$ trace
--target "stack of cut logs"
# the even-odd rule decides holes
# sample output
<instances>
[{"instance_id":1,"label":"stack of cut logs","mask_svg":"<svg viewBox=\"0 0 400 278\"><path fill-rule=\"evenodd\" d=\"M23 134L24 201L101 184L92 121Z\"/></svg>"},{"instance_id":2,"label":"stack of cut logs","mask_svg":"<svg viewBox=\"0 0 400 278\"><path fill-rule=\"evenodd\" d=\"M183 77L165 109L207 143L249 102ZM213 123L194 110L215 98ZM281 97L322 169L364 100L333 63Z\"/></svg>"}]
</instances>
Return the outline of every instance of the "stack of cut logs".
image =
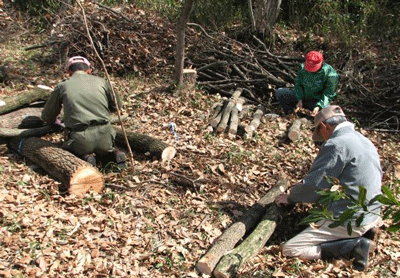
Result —
<instances>
[{"instance_id":1,"label":"stack of cut logs","mask_svg":"<svg viewBox=\"0 0 400 278\"><path fill-rule=\"evenodd\" d=\"M51 88L43 86L16 96L5 97L0 102L0 144L6 143L8 147L35 163L45 170L51 177L61 182L60 191L70 193L82 198L88 191L100 192L104 187L104 180L100 171L96 168L53 143L42 139L38 137L53 133L62 131L62 127L52 124L47 126L40 118L42 107L34 107L20 108L35 102L47 99L51 92ZM176 149L159 140L149 136L134 132L126 132L127 138L130 146L133 151L140 154L148 153L153 157L164 160L171 160L175 155ZM117 128L116 144L120 147L126 147L124 138L121 129ZM110 123L119 123L118 119L112 118Z\"/></svg>"},{"instance_id":2,"label":"stack of cut logs","mask_svg":"<svg viewBox=\"0 0 400 278\"><path fill-rule=\"evenodd\" d=\"M247 111L249 109L244 109L245 98L240 97L243 90L242 88L237 88L233 93L229 99L225 98L222 103L217 103L214 108L213 107L214 112L209 121L209 125L211 126L213 131L220 132L226 132L231 135L235 135L237 134L243 137L248 139L252 138L254 132L260 124L262 118L266 112L265 106L259 105L253 114L252 120L249 125L245 126L241 125L239 121Z\"/></svg>"}]
</instances>

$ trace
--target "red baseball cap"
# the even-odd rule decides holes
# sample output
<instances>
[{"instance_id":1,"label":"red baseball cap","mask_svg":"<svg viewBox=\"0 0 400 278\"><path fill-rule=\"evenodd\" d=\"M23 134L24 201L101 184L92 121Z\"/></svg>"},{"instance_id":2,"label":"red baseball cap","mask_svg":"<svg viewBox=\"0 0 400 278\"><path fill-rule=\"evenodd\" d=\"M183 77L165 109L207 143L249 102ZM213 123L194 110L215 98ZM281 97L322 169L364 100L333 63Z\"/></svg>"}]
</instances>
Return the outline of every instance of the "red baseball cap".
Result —
<instances>
[{"instance_id":1,"label":"red baseball cap","mask_svg":"<svg viewBox=\"0 0 400 278\"><path fill-rule=\"evenodd\" d=\"M86 64L90 69L90 62L85 58L81 56L75 56L71 58L68 61L67 66L67 70L72 64L77 63L81 63Z\"/></svg>"},{"instance_id":2,"label":"red baseball cap","mask_svg":"<svg viewBox=\"0 0 400 278\"><path fill-rule=\"evenodd\" d=\"M310 51L306 56L306 60L304 66L305 70L309 72L316 72L321 68L323 61L323 56L320 52L316 51Z\"/></svg>"}]
</instances>

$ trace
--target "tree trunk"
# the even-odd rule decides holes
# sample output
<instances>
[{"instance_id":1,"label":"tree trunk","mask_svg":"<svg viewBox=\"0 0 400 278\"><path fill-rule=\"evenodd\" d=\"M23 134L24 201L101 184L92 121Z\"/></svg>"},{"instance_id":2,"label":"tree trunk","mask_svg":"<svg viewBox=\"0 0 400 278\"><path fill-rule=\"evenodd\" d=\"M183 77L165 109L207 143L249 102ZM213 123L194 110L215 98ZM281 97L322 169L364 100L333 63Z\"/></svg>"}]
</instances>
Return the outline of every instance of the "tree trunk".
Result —
<instances>
[{"instance_id":1,"label":"tree trunk","mask_svg":"<svg viewBox=\"0 0 400 278\"><path fill-rule=\"evenodd\" d=\"M300 132L301 126L307 122L307 119L305 118L295 119L292 125L289 129L288 134L289 139L292 141L296 141L298 138L300 134Z\"/></svg>"},{"instance_id":2,"label":"tree trunk","mask_svg":"<svg viewBox=\"0 0 400 278\"><path fill-rule=\"evenodd\" d=\"M5 97L5 98L1 100L4 102L2 106L0 103L0 115L2 115L22 107L26 106L35 101L47 99L53 90L49 87L40 85L33 90L19 94L15 96L13 96Z\"/></svg>"},{"instance_id":3,"label":"tree trunk","mask_svg":"<svg viewBox=\"0 0 400 278\"><path fill-rule=\"evenodd\" d=\"M175 75L175 82L178 86L182 85L182 76L184 66L185 48L185 31L188 19L192 11L195 0L186 0L183 6L183 9L177 23L177 47L176 52Z\"/></svg>"},{"instance_id":4,"label":"tree trunk","mask_svg":"<svg viewBox=\"0 0 400 278\"><path fill-rule=\"evenodd\" d=\"M250 124L245 128L246 134L246 138L251 139L253 136L254 131L257 129L260 124L261 120L263 116L266 112L266 108L262 105L258 105L256 110L254 114L253 113L253 118Z\"/></svg>"},{"instance_id":5,"label":"tree trunk","mask_svg":"<svg viewBox=\"0 0 400 278\"><path fill-rule=\"evenodd\" d=\"M270 237L273 233L277 225L277 221L280 214L280 210L275 203L271 203L268 208L266 213L260 222L254 230L241 244L226 255L222 257L222 258L216 267L213 273L215 277L220 278L226 278L235 277L236 273L241 266L253 256L257 254L264 246Z\"/></svg>"},{"instance_id":6,"label":"tree trunk","mask_svg":"<svg viewBox=\"0 0 400 278\"><path fill-rule=\"evenodd\" d=\"M274 25L278 16L282 0L253 0L254 6L254 14L255 28L257 32L264 34L266 31L268 35L271 35L273 30Z\"/></svg>"},{"instance_id":7,"label":"tree trunk","mask_svg":"<svg viewBox=\"0 0 400 278\"><path fill-rule=\"evenodd\" d=\"M285 180L279 180L267 193L267 194L254 205L236 222L232 225L220 236L216 242L202 258L197 262L196 267L199 271L210 276L221 257L234 248L238 241L259 222L260 218L264 215L267 205L273 202L276 196L284 192L288 187L288 182Z\"/></svg>"},{"instance_id":8,"label":"tree trunk","mask_svg":"<svg viewBox=\"0 0 400 278\"><path fill-rule=\"evenodd\" d=\"M104 180L102 174L95 168L88 163L80 159L71 153L58 147L53 143L34 137L28 138L15 138L9 143L9 147L20 154L38 165L42 168L52 177L61 182L60 191L67 191L71 194L74 194L82 198L86 192L92 190L99 193L104 187Z\"/></svg>"},{"instance_id":9,"label":"tree trunk","mask_svg":"<svg viewBox=\"0 0 400 278\"><path fill-rule=\"evenodd\" d=\"M134 132L127 132L127 137L131 148L135 152L142 154L149 152L152 157L156 157L158 159L162 159L162 161L171 160L175 156L176 152L175 148L174 148L163 142L159 140L149 136L142 134ZM116 138L116 144L121 147L125 147L125 140L123 136L121 128L115 128L117 133Z\"/></svg>"}]
</instances>

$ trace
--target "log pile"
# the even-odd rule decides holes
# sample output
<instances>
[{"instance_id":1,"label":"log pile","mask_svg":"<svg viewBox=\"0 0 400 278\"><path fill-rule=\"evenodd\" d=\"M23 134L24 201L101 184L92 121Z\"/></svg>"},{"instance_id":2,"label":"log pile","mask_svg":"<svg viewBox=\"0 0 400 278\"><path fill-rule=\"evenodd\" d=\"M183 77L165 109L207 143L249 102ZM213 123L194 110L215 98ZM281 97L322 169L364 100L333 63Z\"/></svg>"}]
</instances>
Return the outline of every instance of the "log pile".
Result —
<instances>
[{"instance_id":1,"label":"log pile","mask_svg":"<svg viewBox=\"0 0 400 278\"><path fill-rule=\"evenodd\" d=\"M214 244L201 259L197 262L196 267L198 271L207 275L215 274L218 277L233 277L239 267L248 259L255 254L262 248L273 232L276 226L276 221L279 214L277 207L273 203L276 196L286 191L289 183L285 180L279 180L268 192L268 193L255 204L236 222L227 229L217 240ZM235 249L235 245L247 234L253 230L253 232ZM244 258L244 260L235 259L230 256L231 252L234 256ZM256 229L252 229L257 225ZM226 275L222 273L230 273Z\"/></svg>"}]
</instances>

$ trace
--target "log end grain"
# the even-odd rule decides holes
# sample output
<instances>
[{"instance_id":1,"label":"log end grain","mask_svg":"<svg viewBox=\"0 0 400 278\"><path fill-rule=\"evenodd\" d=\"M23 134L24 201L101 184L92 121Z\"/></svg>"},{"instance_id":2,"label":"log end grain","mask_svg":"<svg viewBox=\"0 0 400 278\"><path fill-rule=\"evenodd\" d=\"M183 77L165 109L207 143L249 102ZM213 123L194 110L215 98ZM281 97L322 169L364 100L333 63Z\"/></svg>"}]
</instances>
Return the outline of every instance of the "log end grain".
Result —
<instances>
[{"instance_id":1,"label":"log end grain","mask_svg":"<svg viewBox=\"0 0 400 278\"><path fill-rule=\"evenodd\" d=\"M170 147L165 148L162 153L161 158L163 162L166 161L172 160L175 157L176 153L176 149L174 147L168 146Z\"/></svg>"},{"instance_id":2,"label":"log end grain","mask_svg":"<svg viewBox=\"0 0 400 278\"><path fill-rule=\"evenodd\" d=\"M296 141L299 137L300 133L299 130L292 130L288 132L288 138L292 141Z\"/></svg>"},{"instance_id":3,"label":"log end grain","mask_svg":"<svg viewBox=\"0 0 400 278\"><path fill-rule=\"evenodd\" d=\"M86 193L90 191L93 191L98 193L102 191L104 187L104 180L102 174L95 168L85 163L85 165L80 166L73 174L70 180L70 184L68 190L69 193L77 196L82 199Z\"/></svg>"},{"instance_id":4,"label":"log end grain","mask_svg":"<svg viewBox=\"0 0 400 278\"><path fill-rule=\"evenodd\" d=\"M209 264L205 261L202 260L198 261L196 265L196 269L201 273L208 275L211 275L213 270L214 269L211 269Z\"/></svg>"}]
</instances>

